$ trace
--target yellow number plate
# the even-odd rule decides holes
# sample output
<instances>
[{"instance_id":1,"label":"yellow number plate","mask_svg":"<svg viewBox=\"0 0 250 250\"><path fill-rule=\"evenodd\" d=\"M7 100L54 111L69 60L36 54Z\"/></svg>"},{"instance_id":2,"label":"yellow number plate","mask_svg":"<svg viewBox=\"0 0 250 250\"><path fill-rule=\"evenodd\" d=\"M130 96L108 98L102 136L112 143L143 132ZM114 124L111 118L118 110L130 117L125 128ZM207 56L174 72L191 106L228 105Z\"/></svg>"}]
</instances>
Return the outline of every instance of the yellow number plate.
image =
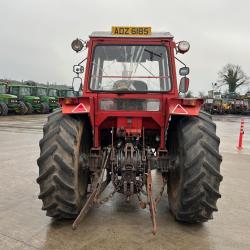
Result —
<instances>
[{"instance_id":1,"label":"yellow number plate","mask_svg":"<svg viewBox=\"0 0 250 250\"><path fill-rule=\"evenodd\" d=\"M151 35L151 27L135 27L117 26L113 26L112 29L112 35L123 36L147 36Z\"/></svg>"}]
</instances>

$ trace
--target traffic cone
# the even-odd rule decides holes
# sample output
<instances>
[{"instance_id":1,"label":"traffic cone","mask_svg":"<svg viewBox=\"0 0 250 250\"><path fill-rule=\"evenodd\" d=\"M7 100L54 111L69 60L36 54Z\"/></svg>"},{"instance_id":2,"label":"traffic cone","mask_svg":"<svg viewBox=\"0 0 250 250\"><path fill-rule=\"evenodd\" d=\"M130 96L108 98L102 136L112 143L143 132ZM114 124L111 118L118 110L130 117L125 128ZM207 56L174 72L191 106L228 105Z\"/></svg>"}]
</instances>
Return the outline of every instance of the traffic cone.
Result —
<instances>
[{"instance_id":1,"label":"traffic cone","mask_svg":"<svg viewBox=\"0 0 250 250\"><path fill-rule=\"evenodd\" d=\"M242 117L240 125L240 131L238 145L237 147L239 151L240 150L243 149L243 142L244 128L244 120Z\"/></svg>"}]
</instances>

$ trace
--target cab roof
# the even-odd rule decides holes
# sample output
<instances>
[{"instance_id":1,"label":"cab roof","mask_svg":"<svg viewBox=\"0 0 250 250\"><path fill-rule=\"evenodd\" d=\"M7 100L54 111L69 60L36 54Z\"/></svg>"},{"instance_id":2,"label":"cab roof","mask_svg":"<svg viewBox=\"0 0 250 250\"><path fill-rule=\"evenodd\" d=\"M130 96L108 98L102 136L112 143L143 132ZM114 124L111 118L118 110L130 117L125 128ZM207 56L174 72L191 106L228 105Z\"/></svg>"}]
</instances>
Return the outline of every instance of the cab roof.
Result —
<instances>
[{"instance_id":1,"label":"cab roof","mask_svg":"<svg viewBox=\"0 0 250 250\"><path fill-rule=\"evenodd\" d=\"M97 37L97 38L99 37L104 38L102 37L111 38L165 38L172 39L175 37L169 32L152 32L151 35L142 35L144 36L137 35L133 36L121 35L112 35L112 32L106 31L94 31L96 32L92 32L89 37L92 38Z\"/></svg>"},{"instance_id":2,"label":"cab roof","mask_svg":"<svg viewBox=\"0 0 250 250\"><path fill-rule=\"evenodd\" d=\"M13 84L11 83L7 86L12 87L27 87L25 88L29 87L27 88L33 88L34 86L27 85L23 84Z\"/></svg>"}]
</instances>

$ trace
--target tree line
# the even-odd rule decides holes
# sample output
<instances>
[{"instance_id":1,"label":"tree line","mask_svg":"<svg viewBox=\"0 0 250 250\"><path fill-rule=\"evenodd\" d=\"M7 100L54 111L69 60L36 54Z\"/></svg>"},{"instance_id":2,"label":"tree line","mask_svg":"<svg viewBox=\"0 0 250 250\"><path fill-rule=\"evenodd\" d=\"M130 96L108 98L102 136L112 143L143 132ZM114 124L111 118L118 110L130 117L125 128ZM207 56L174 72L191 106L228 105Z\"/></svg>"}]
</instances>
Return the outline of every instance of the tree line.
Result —
<instances>
[{"instance_id":1,"label":"tree line","mask_svg":"<svg viewBox=\"0 0 250 250\"><path fill-rule=\"evenodd\" d=\"M228 92L229 93L236 93L236 90L241 86L247 85L250 84L250 79L245 73L242 69L240 65L230 64L226 64L218 73L218 83L215 84L217 88L223 86L227 86ZM186 97L193 97L193 95L192 91L188 91ZM199 93L199 97L203 97L205 96L204 92L200 91Z\"/></svg>"}]
</instances>

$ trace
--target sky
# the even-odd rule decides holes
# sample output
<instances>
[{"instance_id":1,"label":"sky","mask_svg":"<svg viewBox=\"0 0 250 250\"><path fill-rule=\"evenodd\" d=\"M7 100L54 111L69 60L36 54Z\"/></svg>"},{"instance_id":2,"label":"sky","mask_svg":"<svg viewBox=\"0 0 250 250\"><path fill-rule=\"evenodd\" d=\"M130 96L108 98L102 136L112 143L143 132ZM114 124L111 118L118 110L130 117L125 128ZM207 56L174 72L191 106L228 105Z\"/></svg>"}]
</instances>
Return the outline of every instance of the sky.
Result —
<instances>
[{"instance_id":1,"label":"sky","mask_svg":"<svg viewBox=\"0 0 250 250\"><path fill-rule=\"evenodd\" d=\"M72 66L80 61L86 55L74 53L71 48L71 43L77 36L87 41L89 34L93 31L110 31L112 26L116 25L125 26L151 26L153 31L169 31L174 35L175 41L186 40L190 42L191 46L190 51L184 55L177 56L190 67L190 89L195 93L201 91L205 92L212 88L212 84L218 80L218 72L226 63L239 64L245 73L250 77L250 1L242 0L181 0L177 1L159 0L87 0L0 0L0 78L7 78L19 80L32 80L40 82L46 82L71 85L73 75Z\"/></svg>"}]
</instances>

